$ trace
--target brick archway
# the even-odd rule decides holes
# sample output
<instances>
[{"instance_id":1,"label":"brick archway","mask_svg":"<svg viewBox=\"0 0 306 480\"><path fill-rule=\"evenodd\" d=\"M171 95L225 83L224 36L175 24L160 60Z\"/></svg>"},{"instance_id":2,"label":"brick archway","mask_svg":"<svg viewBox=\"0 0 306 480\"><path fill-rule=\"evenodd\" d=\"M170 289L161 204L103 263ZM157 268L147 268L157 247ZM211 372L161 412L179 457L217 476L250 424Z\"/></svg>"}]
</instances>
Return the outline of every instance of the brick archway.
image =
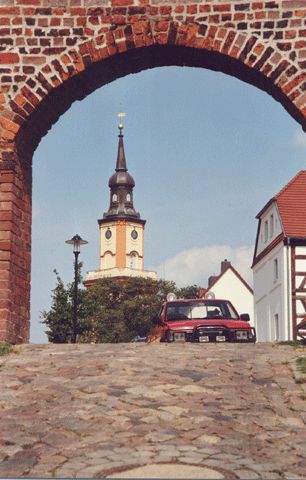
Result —
<instances>
[{"instance_id":1,"label":"brick archway","mask_svg":"<svg viewBox=\"0 0 306 480\"><path fill-rule=\"evenodd\" d=\"M302 23L306 13L303 0L253 1L223 0L180 1L150 0L29 0L7 0L7 6L0 7L2 46L0 53L1 90L0 97L0 335L0 341L20 342L28 340L29 320L31 240L31 168L32 156L41 138L74 101L82 99L96 89L122 76L149 68L170 65L203 67L233 75L264 90L280 102L292 117L306 130L306 67L305 28Z\"/></svg>"}]
</instances>

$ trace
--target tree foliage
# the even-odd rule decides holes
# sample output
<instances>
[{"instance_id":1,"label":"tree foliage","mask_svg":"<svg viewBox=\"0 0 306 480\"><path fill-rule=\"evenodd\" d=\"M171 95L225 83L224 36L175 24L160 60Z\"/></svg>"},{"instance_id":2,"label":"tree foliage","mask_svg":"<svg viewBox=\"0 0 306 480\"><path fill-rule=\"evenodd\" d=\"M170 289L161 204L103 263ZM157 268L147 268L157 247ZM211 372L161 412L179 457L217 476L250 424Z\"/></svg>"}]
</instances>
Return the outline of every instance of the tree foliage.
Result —
<instances>
[{"instance_id":1,"label":"tree foliage","mask_svg":"<svg viewBox=\"0 0 306 480\"><path fill-rule=\"evenodd\" d=\"M43 311L41 315L43 319L42 323L46 324L48 327L47 335L50 342L57 343L63 343L71 341L72 323L72 308L69 289L66 289L62 280L55 269L54 271L57 279L57 284L55 288L52 292L51 299L52 297L51 307L49 311Z\"/></svg>"},{"instance_id":2,"label":"tree foliage","mask_svg":"<svg viewBox=\"0 0 306 480\"><path fill-rule=\"evenodd\" d=\"M57 282L56 287L52 290L51 299L51 305L50 310L41 312L42 323L46 324L48 328L46 332L49 341L53 343L70 343L72 335L73 296L74 282L65 287L64 283L56 270L54 270ZM84 290L78 290L78 318L77 333L81 333L84 329L85 324L86 310L85 306L86 302L85 298L86 294ZM81 262L79 265L79 273L81 269ZM83 280L79 275L79 281Z\"/></svg>"},{"instance_id":3,"label":"tree foliage","mask_svg":"<svg viewBox=\"0 0 306 480\"><path fill-rule=\"evenodd\" d=\"M108 278L102 279L87 289L79 289L77 337L77 342L109 342L114 343L131 341L137 335L145 337L153 327L158 315L161 306L169 292L174 292L179 298L193 298L197 297L199 289L196 285L178 289L173 281L145 279L138 277L122 280ZM73 284L68 285L66 289L62 280L56 271L57 284L52 293L52 301L50 310L42 312L42 322L48 327L47 334L50 342L63 343L71 341L72 327Z\"/></svg>"}]
</instances>

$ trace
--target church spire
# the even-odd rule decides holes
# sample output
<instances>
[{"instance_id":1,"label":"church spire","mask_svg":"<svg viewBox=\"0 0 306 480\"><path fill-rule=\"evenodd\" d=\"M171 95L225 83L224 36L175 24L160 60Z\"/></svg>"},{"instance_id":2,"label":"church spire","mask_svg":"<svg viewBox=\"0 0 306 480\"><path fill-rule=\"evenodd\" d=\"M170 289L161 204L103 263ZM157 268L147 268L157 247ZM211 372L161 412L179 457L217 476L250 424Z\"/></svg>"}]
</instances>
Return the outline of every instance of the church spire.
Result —
<instances>
[{"instance_id":1,"label":"church spire","mask_svg":"<svg viewBox=\"0 0 306 480\"><path fill-rule=\"evenodd\" d=\"M118 146L118 150L116 167L116 171L127 171L126 161L124 149L123 137L123 133L122 133L124 126L120 123L118 126L119 132L118 139L119 137Z\"/></svg>"},{"instance_id":2,"label":"church spire","mask_svg":"<svg viewBox=\"0 0 306 480\"><path fill-rule=\"evenodd\" d=\"M118 143L118 149L115 173L109 178L110 196L110 205L108 211L104 213L103 218L130 218L140 219L140 214L135 211L133 204L133 189L135 185L134 179L128 172L124 149L123 134L123 125L120 120L118 127L119 128ZM126 115L122 113L118 115L120 119Z\"/></svg>"}]
</instances>

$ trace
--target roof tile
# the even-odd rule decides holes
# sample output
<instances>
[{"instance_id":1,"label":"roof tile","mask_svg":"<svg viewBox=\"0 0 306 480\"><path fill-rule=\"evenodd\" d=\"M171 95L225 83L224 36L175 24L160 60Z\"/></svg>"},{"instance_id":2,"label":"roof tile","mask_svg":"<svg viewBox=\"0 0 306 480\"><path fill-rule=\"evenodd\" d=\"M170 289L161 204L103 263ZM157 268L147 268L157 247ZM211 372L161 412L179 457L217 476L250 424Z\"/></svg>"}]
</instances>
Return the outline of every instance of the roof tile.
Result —
<instances>
[{"instance_id":1,"label":"roof tile","mask_svg":"<svg viewBox=\"0 0 306 480\"><path fill-rule=\"evenodd\" d=\"M293 237L297 238L306 237L306 170L302 170L277 194L273 198L277 203L284 230L285 237Z\"/></svg>"}]
</instances>

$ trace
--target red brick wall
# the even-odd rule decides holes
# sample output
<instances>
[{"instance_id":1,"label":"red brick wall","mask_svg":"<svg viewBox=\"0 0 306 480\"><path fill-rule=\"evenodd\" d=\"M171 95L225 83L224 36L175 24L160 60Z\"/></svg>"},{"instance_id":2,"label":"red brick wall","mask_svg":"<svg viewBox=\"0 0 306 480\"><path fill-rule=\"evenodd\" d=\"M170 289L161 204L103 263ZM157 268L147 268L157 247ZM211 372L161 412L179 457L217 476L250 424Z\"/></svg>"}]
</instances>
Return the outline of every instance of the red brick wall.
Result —
<instances>
[{"instance_id":1,"label":"red brick wall","mask_svg":"<svg viewBox=\"0 0 306 480\"><path fill-rule=\"evenodd\" d=\"M14 342L28 341L31 232L31 160L33 152L42 137L63 112L67 110L73 101L83 98L95 89L123 75L159 65L186 65L204 67L231 74L268 92L306 129L306 21L306 0L269 0L263 1L231 0L176 0L1 0L0 5L0 188L0 341L6 340Z\"/></svg>"}]
</instances>

